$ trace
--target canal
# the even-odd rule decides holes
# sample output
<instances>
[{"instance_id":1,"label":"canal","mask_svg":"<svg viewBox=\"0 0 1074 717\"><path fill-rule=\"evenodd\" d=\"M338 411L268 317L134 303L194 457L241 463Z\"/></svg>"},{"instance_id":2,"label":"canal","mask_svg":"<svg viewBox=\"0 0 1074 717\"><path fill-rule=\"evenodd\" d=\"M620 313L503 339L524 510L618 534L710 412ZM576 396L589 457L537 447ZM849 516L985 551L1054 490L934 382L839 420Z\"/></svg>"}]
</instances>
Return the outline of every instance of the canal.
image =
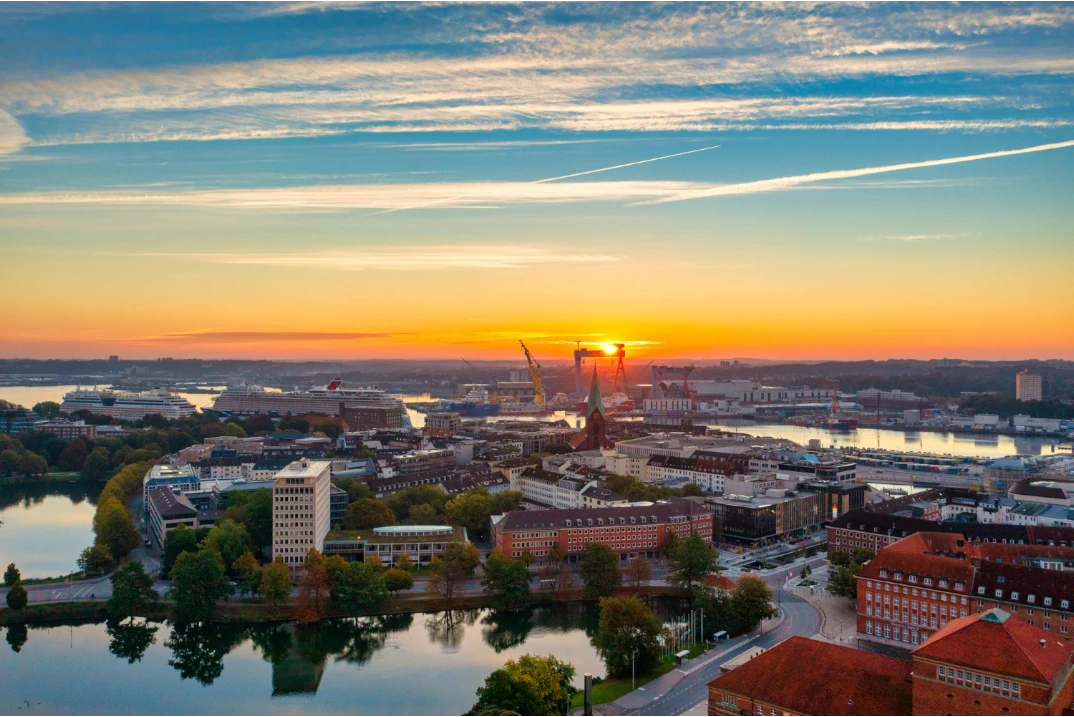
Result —
<instances>
[{"instance_id":1,"label":"canal","mask_svg":"<svg viewBox=\"0 0 1074 717\"><path fill-rule=\"evenodd\" d=\"M104 623L5 628L0 648L0 714L341 714L463 714L474 704L476 690L490 673L521 654L554 655L575 665L579 688L584 671L603 676L604 668L591 641L598 615L595 604L571 603L536 608L526 613L499 614L478 610L326 621L312 625L289 623L250 626L216 625L176 633L168 623L115 627Z\"/></svg>"}]
</instances>

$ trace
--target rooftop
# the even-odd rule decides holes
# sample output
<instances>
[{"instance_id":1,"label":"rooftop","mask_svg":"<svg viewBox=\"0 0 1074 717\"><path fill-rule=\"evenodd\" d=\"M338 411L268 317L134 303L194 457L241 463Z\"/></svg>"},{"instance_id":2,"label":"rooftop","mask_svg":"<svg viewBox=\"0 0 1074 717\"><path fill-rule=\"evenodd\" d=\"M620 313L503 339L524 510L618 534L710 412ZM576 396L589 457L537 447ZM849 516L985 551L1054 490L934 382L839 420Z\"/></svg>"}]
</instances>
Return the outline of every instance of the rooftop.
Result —
<instances>
[{"instance_id":1,"label":"rooftop","mask_svg":"<svg viewBox=\"0 0 1074 717\"><path fill-rule=\"evenodd\" d=\"M744 697L757 699L794 713L814 715L903 715L912 713L911 670L910 662L794 635L709 683L710 687Z\"/></svg>"}]
</instances>

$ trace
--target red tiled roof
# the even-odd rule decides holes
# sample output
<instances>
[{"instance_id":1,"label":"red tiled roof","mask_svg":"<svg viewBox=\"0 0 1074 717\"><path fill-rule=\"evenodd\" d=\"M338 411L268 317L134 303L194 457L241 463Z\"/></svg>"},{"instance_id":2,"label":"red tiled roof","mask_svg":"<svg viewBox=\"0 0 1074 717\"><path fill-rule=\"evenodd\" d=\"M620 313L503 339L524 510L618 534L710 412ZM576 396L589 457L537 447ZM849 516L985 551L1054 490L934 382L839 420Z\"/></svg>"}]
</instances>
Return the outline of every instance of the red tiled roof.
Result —
<instances>
[{"instance_id":1,"label":"red tiled roof","mask_svg":"<svg viewBox=\"0 0 1074 717\"><path fill-rule=\"evenodd\" d=\"M795 713L811 715L910 715L912 711L911 663L893 658L795 635L709 683L710 687L758 700Z\"/></svg>"},{"instance_id":2,"label":"red tiled roof","mask_svg":"<svg viewBox=\"0 0 1074 717\"><path fill-rule=\"evenodd\" d=\"M906 576L912 574L937 578L945 578L951 581L962 581L965 586L964 592L968 593L974 577L974 565L963 559L922 553L893 550L898 543L883 550L861 569L859 577L877 579L882 568L889 570L888 579L892 579L894 571L901 571Z\"/></svg>"},{"instance_id":3,"label":"red tiled roof","mask_svg":"<svg viewBox=\"0 0 1074 717\"><path fill-rule=\"evenodd\" d=\"M966 553L967 548L967 541L963 535L954 533L918 532L891 545L886 550L895 552L921 554Z\"/></svg>"},{"instance_id":4,"label":"red tiled roof","mask_svg":"<svg viewBox=\"0 0 1074 717\"><path fill-rule=\"evenodd\" d=\"M733 580L725 576L708 575L705 579L706 584L715 588L728 591L734 591L738 584Z\"/></svg>"},{"instance_id":5,"label":"red tiled roof","mask_svg":"<svg viewBox=\"0 0 1074 717\"><path fill-rule=\"evenodd\" d=\"M913 656L966 666L1025 679L1051 683L1069 661L1074 649L1071 644L1057 640L1053 634L1013 617L1001 610L994 609L982 614L972 615L951 621L913 651Z\"/></svg>"}]
</instances>

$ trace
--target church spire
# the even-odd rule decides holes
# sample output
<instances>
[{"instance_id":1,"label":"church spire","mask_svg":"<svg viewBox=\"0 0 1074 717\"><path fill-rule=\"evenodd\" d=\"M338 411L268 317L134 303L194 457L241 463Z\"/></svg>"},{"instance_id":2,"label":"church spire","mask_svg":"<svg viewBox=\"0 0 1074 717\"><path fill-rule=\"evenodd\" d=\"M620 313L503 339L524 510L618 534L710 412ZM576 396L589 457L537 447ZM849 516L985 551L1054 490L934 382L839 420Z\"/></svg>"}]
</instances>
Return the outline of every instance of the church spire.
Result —
<instances>
[{"instance_id":1,"label":"church spire","mask_svg":"<svg viewBox=\"0 0 1074 717\"><path fill-rule=\"evenodd\" d=\"M592 416L594 412L598 412L602 418L606 418L606 412L603 403L599 382L597 375L596 366L594 365L589 396L587 403L586 414L587 421Z\"/></svg>"}]
</instances>

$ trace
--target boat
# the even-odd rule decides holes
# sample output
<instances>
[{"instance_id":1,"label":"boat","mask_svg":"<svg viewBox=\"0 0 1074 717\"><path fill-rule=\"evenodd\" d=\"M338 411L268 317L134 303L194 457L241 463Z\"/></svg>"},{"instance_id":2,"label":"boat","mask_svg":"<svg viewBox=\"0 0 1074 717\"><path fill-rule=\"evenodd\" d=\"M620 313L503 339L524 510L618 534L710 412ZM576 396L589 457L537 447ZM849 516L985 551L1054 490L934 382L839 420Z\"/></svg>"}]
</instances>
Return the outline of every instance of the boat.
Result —
<instances>
[{"instance_id":1,"label":"boat","mask_svg":"<svg viewBox=\"0 0 1074 717\"><path fill-rule=\"evenodd\" d=\"M840 417L832 416L827 419L826 427L828 430L835 431L853 431L857 429L858 422L857 419L842 418Z\"/></svg>"},{"instance_id":2,"label":"boat","mask_svg":"<svg viewBox=\"0 0 1074 717\"><path fill-rule=\"evenodd\" d=\"M139 420L148 415L159 415L171 421L195 413L196 407L186 399L159 388L140 392L90 389L78 388L65 395L59 410L69 414L81 410L87 410L94 414L103 415L126 420Z\"/></svg>"},{"instance_id":3,"label":"boat","mask_svg":"<svg viewBox=\"0 0 1074 717\"><path fill-rule=\"evenodd\" d=\"M300 415L312 413L321 413L330 416L341 416L341 408L383 411L388 425L398 425L405 421L406 407L402 400L396 396L381 391L376 386L346 387L341 379L336 378L325 386L308 390L270 391L261 386L246 384L225 389L215 400L211 409L215 413L222 416L262 414L273 416Z\"/></svg>"},{"instance_id":4,"label":"boat","mask_svg":"<svg viewBox=\"0 0 1074 717\"><path fill-rule=\"evenodd\" d=\"M491 400L487 389L474 387L470 389L461 400L449 401L443 401L441 410L449 411L469 416L478 415L492 415L500 412L501 404Z\"/></svg>"}]
</instances>

